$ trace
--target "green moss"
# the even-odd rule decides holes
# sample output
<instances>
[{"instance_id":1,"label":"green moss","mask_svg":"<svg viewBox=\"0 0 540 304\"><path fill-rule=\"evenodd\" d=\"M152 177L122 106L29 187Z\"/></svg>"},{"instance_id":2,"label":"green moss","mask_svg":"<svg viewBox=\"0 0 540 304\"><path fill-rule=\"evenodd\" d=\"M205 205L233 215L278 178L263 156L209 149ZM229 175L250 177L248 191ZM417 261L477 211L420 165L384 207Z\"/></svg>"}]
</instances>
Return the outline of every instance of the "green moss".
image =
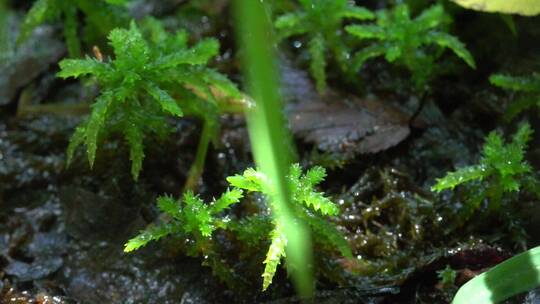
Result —
<instances>
[{"instance_id":1,"label":"green moss","mask_svg":"<svg viewBox=\"0 0 540 304\"><path fill-rule=\"evenodd\" d=\"M347 70L348 52L348 48L340 35L345 19L368 20L374 18L374 14L370 11L364 8L352 5L347 0L304 0L300 2L303 9L295 12L282 15L277 18L274 24L281 39L292 36L299 35L306 35L308 40L308 51L311 59L310 68L311 73L316 81L318 91L323 92L326 88L326 70L328 53L331 52L343 70Z\"/></svg>"},{"instance_id":2,"label":"green moss","mask_svg":"<svg viewBox=\"0 0 540 304\"><path fill-rule=\"evenodd\" d=\"M513 193L517 193L522 187L530 185L535 179L531 167L525 159L525 151L533 131L527 123L521 125L517 132L513 136L511 142L505 143L501 135L495 132L491 132L486 139L479 164L467 167L461 168L453 172L448 173L445 177L438 179L436 184L432 188L433 191L439 192L446 189L453 189L460 185L470 186L471 193L468 197L466 212L463 216L467 217L471 216L474 211L479 208L482 201L488 198L491 209L496 211L500 209L505 194Z\"/></svg>"},{"instance_id":3,"label":"green moss","mask_svg":"<svg viewBox=\"0 0 540 304\"><path fill-rule=\"evenodd\" d=\"M518 95L507 108L504 115L507 120L511 120L517 116L517 115L525 110L536 106L540 110L540 74L534 73L529 76L513 76L502 74L492 74L489 79L492 84L501 88L517 92Z\"/></svg>"},{"instance_id":4,"label":"green moss","mask_svg":"<svg viewBox=\"0 0 540 304\"><path fill-rule=\"evenodd\" d=\"M115 27L126 25L128 21L127 14L118 7L125 4L130 0L99 0L95 1L79 0L37 0L30 9L22 23L21 30L18 41L21 42L27 39L35 28L43 23L61 20L63 23L64 36L70 57L79 57L81 54L81 44L79 38L78 12L82 12L88 25L98 30L103 37Z\"/></svg>"},{"instance_id":5,"label":"green moss","mask_svg":"<svg viewBox=\"0 0 540 304\"><path fill-rule=\"evenodd\" d=\"M179 235L185 238L194 240L187 250L206 259L204 261L221 261L224 259L216 252L207 250L215 247L214 242L216 230L229 231L248 248L255 250L260 249L257 245L268 241L270 244L263 263L265 267L262 275L263 279L263 290L266 290L271 283L278 266L286 253L287 239L282 226L276 218L270 219L262 209L259 214L240 219L232 218L224 213L231 206L239 202L243 195L244 191L262 193L267 198L272 197L273 187L265 175L255 169L248 169L241 175L232 176L227 179L233 188L224 193L220 198L208 204L204 202L190 192L185 193L182 200L175 200L169 197L162 197L158 199L158 206L161 211L172 217L171 221L161 223L156 226L151 226L134 238L128 241L125 246L125 251L130 252L166 235ZM292 190L295 213L301 218L312 228L316 242L329 252L337 251L347 257L352 257L352 253L343 235L324 217L339 214L338 207L320 192L313 188L325 178L325 170L320 167L312 168L303 175L299 165L293 165L288 176L289 185ZM215 272L228 284L234 287L234 282L230 282L230 274L232 270L224 272L219 270ZM228 269L226 265L217 262L221 270ZM213 268L213 263L206 263Z\"/></svg>"},{"instance_id":6,"label":"green moss","mask_svg":"<svg viewBox=\"0 0 540 304\"><path fill-rule=\"evenodd\" d=\"M206 66L209 60L218 54L219 44L216 39L203 39L190 48L187 44L187 33L181 30L173 35L167 33L155 22L148 26L149 40L145 38L133 21L129 29L114 29L108 36L116 57L108 62L103 62L92 58L80 59L66 59L60 62L61 71L57 75L63 78L80 78L87 75L93 76L100 85L101 93L94 102L90 116L76 129L68 148L68 164L72 160L76 147L85 144L90 166L95 160L99 139L114 133L122 134L130 148L133 178L137 179L141 169L144 157L144 140L147 134L154 134L162 137L168 132L167 117L181 117L187 114L204 118L214 132L217 128L219 108L210 87L217 87L224 95L241 98L241 94L232 83L224 76Z\"/></svg>"},{"instance_id":7,"label":"green moss","mask_svg":"<svg viewBox=\"0 0 540 304\"><path fill-rule=\"evenodd\" d=\"M443 53L437 50L449 49L457 56L467 63L470 67L475 68L475 62L472 56L459 39L445 32L444 26L449 17L444 11L442 5L435 5L423 11L419 16L412 19L407 5L403 4L395 7L391 10L382 10L377 12L376 24L356 25L347 26L344 30L361 40L371 40L370 44L355 54L353 58L352 69L356 71L361 68L364 62L372 58L383 56L389 62L404 66L412 73L413 80L417 88L423 90L428 82L434 75L436 66L435 62Z\"/></svg>"}]
</instances>

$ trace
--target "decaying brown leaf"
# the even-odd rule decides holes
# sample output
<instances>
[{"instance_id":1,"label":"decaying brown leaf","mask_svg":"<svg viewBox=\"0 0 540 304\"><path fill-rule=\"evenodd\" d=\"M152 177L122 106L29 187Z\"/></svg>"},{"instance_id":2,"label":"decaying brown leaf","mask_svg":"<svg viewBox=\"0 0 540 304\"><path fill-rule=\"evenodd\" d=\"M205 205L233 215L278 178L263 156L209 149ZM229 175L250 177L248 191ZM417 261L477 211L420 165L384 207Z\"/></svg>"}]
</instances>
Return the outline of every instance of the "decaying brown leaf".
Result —
<instances>
[{"instance_id":1,"label":"decaying brown leaf","mask_svg":"<svg viewBox=\"0 0 540 304\"><path fill-rule=\"evenodd\" d=\"M396 145L402 141L410 134L409 117L396 109L387 105L383 101L372 98L359 98L330 91L323 96L317 94L307 74L302 71L296 70L289 65L282 67L283 87L283 96L289 101L288 114L290 126L294 134L307 142L315 144L320 150L327 152L353 154L374 153L385 150Z\"/></svg>"}]
</instances>

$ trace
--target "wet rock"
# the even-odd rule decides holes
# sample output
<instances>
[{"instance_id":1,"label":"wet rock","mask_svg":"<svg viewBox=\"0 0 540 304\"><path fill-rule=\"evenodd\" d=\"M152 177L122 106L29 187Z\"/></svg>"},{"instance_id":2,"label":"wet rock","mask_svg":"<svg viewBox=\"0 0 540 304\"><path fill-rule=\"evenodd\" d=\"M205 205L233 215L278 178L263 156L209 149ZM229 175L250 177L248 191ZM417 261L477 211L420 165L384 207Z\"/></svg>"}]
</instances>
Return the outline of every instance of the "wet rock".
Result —
<instances>
[{"instance_id":1,"label":"wet rock","mask_svg":"<svg viewBox=\"0 0 540 304\"><path fill-rule=\"evenodd\" d=\"M38 233L34 234L33 238L27 247L27 254L31 256L60 256L66 253L67 249L67 238L65 234L61 233L56 233Z\"/></svg>"},{"instance_id":2,"label":"wet rock","mask_svg":"<svg viewBox=\"0 0 540 304\"><path fill-rule=\"evenodd\" d=\"M64 218L67 231L69 234L78 239L87 241L114 240L121 243L127 239L134 231L134 227L139 228L144 226L144 222L139 215L139 208L125 205L117 198L112 197L102 193L98 194L85 189L73 186L61 189L60 194L60 199L64 209Z\"/></svg>"},{"instance_id":3,"label":"wet rock","mask_svg":"<svg viewBox=\"0 0 540 304\"><path fill-rule=\"evenodd\" d=\"M15 276L20 282L24 282L36 280L44 278L58 271L63 264L62 258L56 257L46 259L38 259L31 263L27 263L19 261L14 261L9 264L4 270L7 275Z\"/></svg>"},{"instance_id":4,"label":"wet rock","mask_svg":"<svg viewBox=\"0 0 540 304\"><path fill-rule=\"evenodd\" d=\"M540 304L540 289L537 288L529 291L528 291L524 301L524 304Z\"/></svg>"},{"instance_id":5,"label":"wet rock","mask_svg":"<svg viewBox=\"0 0 540 304\"><path fill-rule=\"evenodd\" d=\"M2 73L0 76L0 105L5 105L13 101L17 94L18 90L30 83L34 79L47 70L61 58L65 53L65 48L62 42L54 37L54 32L51 26L40 26L34 32L34 34L13 53L11 58L6 58L0 65L0 69Z\"/></svg>"},{"instance_id":6,"label":"wet rock","mask_svg":"<svg viewBox=\"0 0 540 304\"><path fill-rule=\"evenodd\" d=\"M201 268L196 261L189 259L177 259L164 256L164 251L158 247L152 246L147 250L143 250L133 254L122 254L118 245L109 244L99 248L95 247L91 250L69 257L61 275L65 284L68 295L82 303L103 303L106 298L106 303L120 303L124 304L135 303L160 304L191 303L234 303L235 301L225 298L215 280L209 278L210 273Z\"/></svg>"},{"instance_id":7,"label":"wet rock","mask_svg":"<svg viewBox=\"0 0 540 304\"><path fill-rule=\"evenodd\" d=\"M361 289L357 288L342 288L335 290L320 290L315 292L313 300L313 303L330 304L374 304L385 303L385 296L397 294L399 291L399 287L372 287L370 288L365 288ZM291 297L272 301L265 303L270 304L281 304L304 303L304 301L297 297Z\"/></svg>"},{"instance_id":8,"label":"wet rock","mask_svg":"<svg viewBox=\"0 0 540 304\"><path fill-rule=\"evenodd\" d=\"M13 192L24 187L31 187L36 188L42 186L46 187L54 182L56 178L63 170L65 159L65 149L71 129L74 125L73 119L66 119L43 116L33 120L5 120L0 123L0 194L4 191L11 191L10 200L14 199Z\"/></svg>"}]
</instances>

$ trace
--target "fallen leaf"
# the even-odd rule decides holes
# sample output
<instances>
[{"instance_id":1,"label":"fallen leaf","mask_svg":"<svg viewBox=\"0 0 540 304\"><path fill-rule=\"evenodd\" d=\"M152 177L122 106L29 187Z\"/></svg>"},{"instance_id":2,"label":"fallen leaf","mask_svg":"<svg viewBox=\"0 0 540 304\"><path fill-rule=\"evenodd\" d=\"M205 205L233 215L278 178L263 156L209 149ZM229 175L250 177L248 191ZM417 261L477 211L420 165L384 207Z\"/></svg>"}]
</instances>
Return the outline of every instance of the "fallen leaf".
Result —
<instances>
[{"instance_id":1,"label":"fallen leaf","mask_svg":"<svg viewBox=\"0 0 540 304\"><path fill-rule=\"evenodd\" d=\"M370 153L374 153L385 150L396 145L402 141L410 134L409 121L409 116L375 98L361 98L354 96L349 96L330 90L323 96L318 95L309 77L305 72L293 68L286 61L282 60L282 93L288 104L287 113L292 133L307 142L315 144L317 148L325 152L340 153L351 155Z\"/></svg>"}]
</instances>

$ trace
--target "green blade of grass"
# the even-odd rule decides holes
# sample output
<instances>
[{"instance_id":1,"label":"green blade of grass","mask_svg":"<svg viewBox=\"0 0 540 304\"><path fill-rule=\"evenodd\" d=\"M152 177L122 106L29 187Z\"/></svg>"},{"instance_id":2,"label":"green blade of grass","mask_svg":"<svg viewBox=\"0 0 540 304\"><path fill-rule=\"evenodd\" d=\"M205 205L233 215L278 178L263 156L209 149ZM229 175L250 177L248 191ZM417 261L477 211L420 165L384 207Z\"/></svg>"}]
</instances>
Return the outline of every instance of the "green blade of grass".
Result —
<instances>
[{"instance_id":1,"label":"green blade of grass","mask_svg":"<svg viewBox=\"0 0 540 304\"><path fill-rule=\"evenodd\" d=\"M255 107L246 111L249 132L255 161L262 171L270 178L275 190L275 195L272 199L272 209L278 223L284 227L287 243L286 257L288 268L292 273L293 280L300 296L309 297L313 292L313 282L310 268L311 260L311 245L309 233L304 223L295 216L291 205L290 190L285 178L288 172L292 153L292 146L283 115L283 108L278 89L278 76L275 58L273 52L274 42L271 24L262 2L255 0L236 0L235 7L237 32L240 39L239 45L243 52L243 66L249 92L255 101Z\"/></svg>"},{"instance_id":2,"label":"green blade of grass","mask_svg":"<svg viewBox=\"0 0 540 304\"><path fill-rule=\"evenodd\" d=\"M525 252L515 256L499 264L488 271L479 275L468 282L459 289L452 303L459 304L498 303L510 297L534 288L540 285L540 247L536 247Z\"/></svg>"}]
</instances>

